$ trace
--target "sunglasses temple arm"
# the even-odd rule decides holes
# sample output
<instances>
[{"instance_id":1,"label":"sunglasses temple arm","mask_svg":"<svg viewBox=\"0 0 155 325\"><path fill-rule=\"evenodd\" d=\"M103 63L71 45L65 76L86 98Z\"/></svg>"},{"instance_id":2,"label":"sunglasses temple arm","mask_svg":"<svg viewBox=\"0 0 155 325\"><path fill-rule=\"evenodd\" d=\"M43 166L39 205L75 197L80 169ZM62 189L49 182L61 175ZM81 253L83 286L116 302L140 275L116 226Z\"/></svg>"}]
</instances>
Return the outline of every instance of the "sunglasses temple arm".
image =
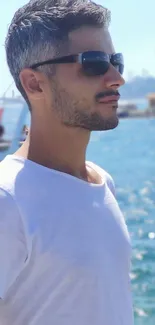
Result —
<instances>
[{"instance_id":1,"label":"sunglasses temple arm","mask_svg":"<svg viewBox=\"0 0 155 325\"><path fill-rule=\"evenodd\" d=\"M62 57L49 60L42 62L41 62L34 64L31 66L29 67L32 69L38 68L40 66L51 64L72 63L78 62L77 61L78 55L69 55L71 56L66 56Z\"/></svg>"}]
</instances>

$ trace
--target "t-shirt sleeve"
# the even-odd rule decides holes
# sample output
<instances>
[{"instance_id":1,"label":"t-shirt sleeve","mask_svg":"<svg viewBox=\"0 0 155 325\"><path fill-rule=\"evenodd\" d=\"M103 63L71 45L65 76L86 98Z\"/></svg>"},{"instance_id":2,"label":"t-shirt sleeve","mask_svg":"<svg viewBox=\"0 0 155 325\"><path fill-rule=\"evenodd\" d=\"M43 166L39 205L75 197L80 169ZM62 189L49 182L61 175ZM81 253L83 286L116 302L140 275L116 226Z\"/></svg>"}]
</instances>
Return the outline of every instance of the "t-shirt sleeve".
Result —
<instances>
[{"instance_id":1,"label":"t-shirt sleeve","mask_svg":"<svg viewBox=\"0 0 155 325\"><path fill-rule=\"evenodd\" d=\"M113 193L114 197L116 197L116 194L115 185L114 181L112 177L109 173L105 172L106 180L108 186L111 192Z\"/></svg>"},{"instance_id":2,"label":"t-shirt sleeve","mask_svg":"<svg viewBox=\"0 0 155 325\"><path fill-rule=\"evenodd\" d=\"M24 267L27 258L27 254L26 241L24 234L24 230L22 222L18 208L14 200L11 195L4 190L0 188L0 298L4 299L9 289L14 283Z\"/></svg>"}]
</instances>

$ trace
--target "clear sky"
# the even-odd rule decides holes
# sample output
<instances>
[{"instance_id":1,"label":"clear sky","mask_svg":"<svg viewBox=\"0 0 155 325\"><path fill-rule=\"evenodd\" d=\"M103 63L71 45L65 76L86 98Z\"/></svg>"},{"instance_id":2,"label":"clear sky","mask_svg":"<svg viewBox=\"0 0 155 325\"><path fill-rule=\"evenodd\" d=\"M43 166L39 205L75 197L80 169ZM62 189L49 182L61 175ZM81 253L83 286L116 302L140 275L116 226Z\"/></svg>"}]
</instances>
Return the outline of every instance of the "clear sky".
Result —
<instances>
[{"instance_id":1,"label":"clear sky","mask_svg":"<svg viewBox=\"0 0 155 325\"><path fill-rule=\"evenodd\" d=\"M153 75L155 75L155 0L105 0L96 0L96 2L100 3L109 8L112 12L112 20L110 29L113 39L115 47L117 52L123 52L125 57L125 75L127 78L137 74L141 74L143 69L143 74L148 72ZM5 59L4 42L7 31L8 24L9 24L15 11L21 6L28 2L28 0L2 0L0 7L1 11L0 28L0 97L10 84L11 84L12 80L7 67Z\"/></svg>"}]
</instances>

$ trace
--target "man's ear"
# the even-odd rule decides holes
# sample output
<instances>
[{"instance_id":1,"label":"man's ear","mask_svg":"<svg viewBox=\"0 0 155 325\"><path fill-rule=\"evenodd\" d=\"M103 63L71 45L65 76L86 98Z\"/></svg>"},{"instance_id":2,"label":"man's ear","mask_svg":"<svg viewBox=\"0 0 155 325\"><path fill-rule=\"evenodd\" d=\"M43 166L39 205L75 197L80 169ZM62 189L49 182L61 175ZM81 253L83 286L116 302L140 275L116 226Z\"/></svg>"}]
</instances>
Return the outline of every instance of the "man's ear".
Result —
<instances>
[{"instance_id":1,"label":"man's ear","mask_svg":"<svg viewBox=\"0 0 155 325\"><path fill-rule=\"evenodd\" d=\"M35 71L31 69L23 69L20 73L20 79L22 86L24 90L27 95L28 98L37 99L41 99L43 95L42 82L42 73Z\"/></svg>"}]
</instances>

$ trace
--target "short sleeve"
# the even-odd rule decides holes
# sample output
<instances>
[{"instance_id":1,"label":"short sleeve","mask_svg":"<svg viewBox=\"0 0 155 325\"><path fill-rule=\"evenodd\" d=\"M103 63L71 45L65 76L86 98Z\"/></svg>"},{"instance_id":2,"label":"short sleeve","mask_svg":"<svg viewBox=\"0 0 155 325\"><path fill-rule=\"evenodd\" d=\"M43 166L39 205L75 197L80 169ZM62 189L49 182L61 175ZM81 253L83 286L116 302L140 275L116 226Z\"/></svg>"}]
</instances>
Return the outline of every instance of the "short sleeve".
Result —
<instances>
[{"instance_id":1,"label":"short sleeve","mask_svg":"<svg viewBox=\"0 0 155 325\"><path fill-rule=\"evenodd\" d=\"M116 193L114 181L110 174L106 172L105 171L106 181L108 186L110 190L114 196L115 197L116 197Z\"/></svg>"},{"instance_id":2,"label":"short sleeve","mask_svg":"<svg viewBox=\"0 0 155 325\"><path fill-rule=\"evenodd\" d=\"M6 294L11 286L13 285L23 268L24 268L27 257L26 240L24 235L24 231L22 221L18 209L14 200L11 195L4 190L0 188L0 296L3 300Z\"/></svg>"}]
</instances>

